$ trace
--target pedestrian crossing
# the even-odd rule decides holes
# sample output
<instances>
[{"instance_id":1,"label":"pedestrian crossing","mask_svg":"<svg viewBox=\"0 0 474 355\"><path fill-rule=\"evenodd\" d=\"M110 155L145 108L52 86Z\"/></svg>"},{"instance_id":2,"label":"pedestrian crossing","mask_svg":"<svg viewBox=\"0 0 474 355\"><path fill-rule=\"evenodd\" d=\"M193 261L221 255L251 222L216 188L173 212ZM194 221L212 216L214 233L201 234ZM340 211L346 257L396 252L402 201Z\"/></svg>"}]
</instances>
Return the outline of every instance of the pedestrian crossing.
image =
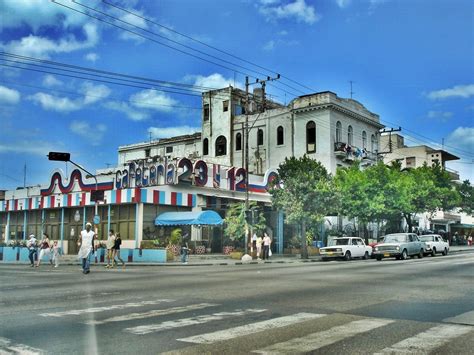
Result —
<instances>
[{"instance_id":1,"label":"pedestrian crossing","mask_svg":"<svg viewBox=\"0 0 474 355\"><path fill-rule=\"evenodd\" d=\"M152 300L56 312L37 314L44 318L71 320L86 327L113 326L129 341L152 342L156 336L162 336L177 349L169 353L189 354L212 352L230 342L240 342L239 352L262 354L288 354L316 352L362 336L368 336L375 331L391 334L389 327L404 320L370 317L339 313L298 312L285 315L275 314L269 307L261 308L228 309L223 304L203 302L184 304L178 299L155 299ZM388 338L387 342L377 348L365 353L378 354L402 353L407 354L428 354L460 338L474 337L474 310L448 318L438 323L425 323L405 320L417 324L417 331L409 334L402 333L403 338ZM19 353L32 354L40 354L42 350L15 343L5 338L0 338L0 354L16 353L11 349L24 349ZM305 330L296 332L286 339L286 332L298 327ZM268 341L261 343L262 334ZM173 338L169 339L168 334L173 334ZM201 329L210 329L207 333ZM273 339L272 334L277 334Z\"/></svg>"}]
</instances>

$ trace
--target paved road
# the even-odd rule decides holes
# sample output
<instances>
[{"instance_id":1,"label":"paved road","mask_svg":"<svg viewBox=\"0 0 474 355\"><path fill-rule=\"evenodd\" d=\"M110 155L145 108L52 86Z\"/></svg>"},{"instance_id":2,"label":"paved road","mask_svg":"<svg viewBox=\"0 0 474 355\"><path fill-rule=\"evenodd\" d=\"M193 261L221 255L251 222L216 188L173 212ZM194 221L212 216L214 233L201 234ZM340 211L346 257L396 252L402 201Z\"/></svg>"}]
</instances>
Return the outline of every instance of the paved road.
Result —
<instances>
[{"instance_id":1,"label":"paved road","mask_svg":"<svg viewBox=\"0 0 474 355\"><path fill-rule=\"evenodd\" d=\"M56 270L45 265L36 270L23 265L0 265L0 353L107 354L135 353L152 354L164 352L184 354L290 353L309 352L316 354L368 354L407 351L416 354L471 354L474 343L474 252L451 255L401 261L386 260L379 262L374 260L342 262L179 267L133 267L108 271L96 265L88 276L81 274L78 266L62 266Z\"/></svg>"}]
</instances>

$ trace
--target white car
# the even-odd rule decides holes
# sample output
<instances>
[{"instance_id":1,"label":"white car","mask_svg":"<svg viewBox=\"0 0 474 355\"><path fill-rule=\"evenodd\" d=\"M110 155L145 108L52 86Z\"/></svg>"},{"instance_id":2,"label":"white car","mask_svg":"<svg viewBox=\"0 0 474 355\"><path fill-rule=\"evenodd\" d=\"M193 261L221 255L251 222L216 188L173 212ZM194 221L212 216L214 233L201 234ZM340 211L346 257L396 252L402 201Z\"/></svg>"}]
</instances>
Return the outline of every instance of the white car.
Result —
<instances>
[{"instance_id":1,"label":"white car","mask_svg":"<svg viewBox=\"0 0 474 355\"><path fill-rule=\"evenodd\" d=\"M339 238L334 238L332 241L330 246L318 249L323 261L328 260L332 258L342 258L345 260L350 260L357 257L367 259L371 256L372 251L371 247L366 245L362 238L355 237L343 237Z\"/></svg>"},{"instance_id":2,"label":"white car","mask_svg":"<svg viewBox=\"0 0 474 355\"><path fill-rule=\"evenodd\" d=\"M419 239L424 242L425 242L426 245L425 254L430 254L435 257L436 253L440 253L443 255L447 255L449 251L449 243L445 241L444 240L440 235L433 234L431 235L425 235L419 236Z\"/></svg>"}]
</instances>

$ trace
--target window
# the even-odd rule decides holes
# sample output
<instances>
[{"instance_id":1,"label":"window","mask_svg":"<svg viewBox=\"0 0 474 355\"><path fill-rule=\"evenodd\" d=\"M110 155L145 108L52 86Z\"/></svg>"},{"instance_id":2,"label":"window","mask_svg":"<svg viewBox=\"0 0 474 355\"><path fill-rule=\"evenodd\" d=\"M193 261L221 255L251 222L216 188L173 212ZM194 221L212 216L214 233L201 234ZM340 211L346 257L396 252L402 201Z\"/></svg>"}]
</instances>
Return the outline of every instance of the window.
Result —
<instances>
[{"instance_id":1,"label":"window","mask_svg":"<svg viewBox=\"0 0 474 355\"><path fill-rule=\"evenodd\" d=\"M357 246L358 244L356 239L352 239L352 245L353 245Z\"/></svg>"},{"instance_id":2,"label":"window","mask_svg":"<svg viewBox=\"0 0 474 355\"><path fill-rule=\"evenodd\" d=\"M209 153L209 142L207 138L206 137L203 141L203 155L208 155Z\"/></svg>"},{"instance_id":3,"label":"window","mask_svg":"<svg viewBox=\"0 0 474 355\"><path fill-rule=\"evenodd\" d=\"M376 139L375 140L375 135L371 135L371 152L376 152L377 148Z\"/></svg>"},{"instance_id":4,"label":"window","mask_svg":"<svg viewBox=\"0 0 474 355\"><path fill-rule=\"evenodd\" d=\"M146 149L145 150L145 156L146 158L150 157L151 150L152 149L148 148Z\"/></svg>"},{"instance_id":5,"label":"window","mask_svg":"<svg viewBox=\"0 0 474 355\"><path fill-rule=\"evenodd\" d=\"M306 126L306 135L307 153L312 153L316 152L316 127L314 122L313 121L309 121Z\"/></svg>"},{"instance_id":6,"label":"window","mask_svg":"<svg viewBox=\"0 0 474 355\"><path fill-rule=\"evenodd\" d=\"M222 156L227 154L226 149L226 139L224 136L220 136L216 139L215 146L215 156Z\"/></svg>"},{"instance_id":7,"label":"window","mask_svg":"<svg viewBox=\"0 0 474 355\"><path fill-rule=\"evenodd\" d=\"M238 151L242 150L242 135L241 133L237 133L236 135L235 144L235 150Z\"/></svg>"},{"instance_id":8,"label":"window","mask_svg":"<svg viewBox=\"0 0 474 355\"><path fill-rule=\"evenodd\" d=\"M227 112L229 108L229 100L225 100L224 102L223 100L223 112Z\"/></svg>"},{"instance_id":9,"label":"window","mask_svg":"<svg viewBox=\"0 0 474 355\"><path fill-rule=\"evenodd\" d=\"M282 126L279 126L277 129L277 145L283 145L284 143L284 130Z\"/></svg>"},{"instance_id":10,"label":"window","mask_svg":"<svg viewBox=\"0 0 474 355\"><path fill-rule=\"evenodd\" d=\"M210 114L210 108L209 104L204 104L203 107L203 116L205 117L203 117L205 121L208 120L209 120Z\"/></svg>"},{"instance_id":11,"label":"window","mask_svg":"<svg viewBox=\"0 0 474 355\"><path fill-rule=\"evenodd\" d=\"M340 121L337 121L336 126L336 143L342 142L342 125Z\"/></svg>"},{"instance_id":12,"label":"window","mask_svg":"<svg viewBox=\"0 0 474 355\"><path fill-rule=\"evenodd\" d=\"M416 163L416 157L407 157L406 160L406 167L415 167Z\"/></svg>"},{"instance_id":13,"label":"window","mask_svg":"<svg viewBox=\"0 0 474 355\"><path fill-rule=\"evenodd\" d=\"M362 134L362 148L365 149L367 148L367 135L366 131L363 131Z\"/></svg>"},{"instance_id":14,"label":"window","mask_svg":"<svg viewBox=\"0 0 474 355\"><path fill-rule=\"evenodd\" d=\"M172 146L168 146L167 148L166 146L166 153L172 153L173 151L173 147Z\"/></svg>"},{"instance_id":15,"label":"window","mask_svg":"<svg viewBox=\"0 0 474 355\"><path fill-rule=\"evenodd\" d=\"M258 129L257 134L257 145L261 145L265 144L263 142L263 131L262 129Z\"/></svg>"},{"instance_id":16,"label":"window","mask_svg":"<svg viewBox=\"0 0 474 355\"><path fill-rule=\"evenodd\" d=\"M353 130L352 126L349 125L348 128L348 134L347 141L348 145L352 146L353 144Z\"/></svg>"}]
</instances>

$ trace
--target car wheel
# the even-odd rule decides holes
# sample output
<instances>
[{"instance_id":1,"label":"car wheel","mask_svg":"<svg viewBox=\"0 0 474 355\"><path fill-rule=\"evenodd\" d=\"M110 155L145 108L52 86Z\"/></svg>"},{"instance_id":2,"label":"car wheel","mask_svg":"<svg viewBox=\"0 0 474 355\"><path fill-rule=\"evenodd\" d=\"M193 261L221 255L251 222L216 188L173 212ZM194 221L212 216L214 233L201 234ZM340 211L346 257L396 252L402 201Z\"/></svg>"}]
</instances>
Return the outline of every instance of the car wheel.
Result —
<instances>
[{"instance_id":1,"label":"car wheel","mask_svg":"<svg viewBox=\"0 0 474 355\"><path fill-rule=\"evenodd\" d=\"M433 257L437 256L436 255L436 248L433 248L431 255Z\"/></svg>"},{"instance_id":2,"label":"car wheel","mask_svg":"<svg viewBox=\"0 0 474 355\"><path fill-rule=\"evenodd\" d=\"M447 248L445 248L442 254L444 256L445 256L449 253L448 252Z\"/></svg>"},{"instance_id":3,"label":"car wheel","mask_svg":"<svg viewBox=\"0 0 474 355\"><path fill-rule=\"evenodd\" d=\"M379 261L383 260L382 259L382 256L376 256L376 260Z\"/></svg>"},{"instance_id":4,"label":"car wheel","mask_svg":"<svg viewBox=\"0 0 474 355\"><path fill-rule=\"evenodd\" d=\"M344 260L349 261L351 260L351 253L348 251L347 250L344 256Z\"/></svg>"},{"instance_id":5,"label":"car wheel","mask_svg":"<svg viewBox=\"0 0 474 355\"><path fill-rule=\"evenodd\" d=\"M369 259L369 253L366 251L363 257L364 261L365 260Z\"/></svg>"},{"instance_id":6,"label":"car wheel","mask_svg":"<svg viewBox=\"0 0 474 355\"><path fill-rule=\"evenodd\" d=\"M420 251L418 255L419 260L420 259L423 258L424 254L424 253L423 249L420 249Z\"/></svg>"},{"instance_id":7,"label":"car wheel","mask_svg":"<svg viewBox=\"0 0 474 355\"><path fill-rule=\"evenodd\" d=\"M408 257L407 251L405 248L402 252L401 257L402 260L406 260Z\"/></svg>"}]
</instances>

